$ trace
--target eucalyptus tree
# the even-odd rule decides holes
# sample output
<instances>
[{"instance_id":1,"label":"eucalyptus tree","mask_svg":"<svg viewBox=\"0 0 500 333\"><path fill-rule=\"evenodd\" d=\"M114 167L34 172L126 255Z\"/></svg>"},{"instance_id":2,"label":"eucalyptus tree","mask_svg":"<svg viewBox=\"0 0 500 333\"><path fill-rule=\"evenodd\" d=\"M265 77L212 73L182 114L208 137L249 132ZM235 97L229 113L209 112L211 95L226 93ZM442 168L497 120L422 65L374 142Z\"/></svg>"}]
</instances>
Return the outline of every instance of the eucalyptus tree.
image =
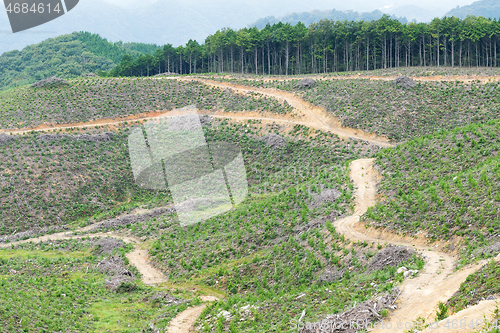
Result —
<instances>
[{"instance_id":1,"label":"eucalyptus tree","mask_svg":"<svg viewBox=\"0 0 500 333\"><path fill-rule=\"evenodd\" d=\"M201 48L197 41L190 39L188 42L184 51L186 58L189 58L189 74L196 73L197 64L197 60L199 56L201 53Z\"/></svg>"},{"instance_id":2,"label":"eucalyptus tree","mask_svg":"<svg viewBox=\"0 0 500 333\"><path fill-rule=\"evenodd\" d=\"M441 47L440 40L440 36L441 20L440 18L436 18L431 21L430 25L431 35L436 41L435 45L436 47L436 57L433 59L436 59L436 66L439 67L440 63L440 45Z\"/></svg>"},{"instance_id":3,"label":"eucalyptus tree","mask_svg":"<svg viewBox=\"0 0 500 333\"><path fill-rule=\"evenodd\" d=\"M224 30L226 34L225 43L226 48L229 47L230 59L230 72L233 73L234 69L234 52L236 45L236 43L237 35L235 31L231 29L228 29Z\"/></svg>"},{"instance_id":4,"label":"eucalyptus tree","mask_svg":"<svg viewBox=\"0 0 500 333\"><path fill-rule=\"evenodd\" d=\"M265 70L264 61L264 48L268 49L267 50L267 71L269 76L271 73L271 53L270 49L271 37L272 29L271 31L271 26L269 23L259 32L261 33L262 49L262 57L263 61L262 74L264 75Z\"/></svg>"},{"instance_id":5,"label":"eucalyptus tree","mask_svg":"<svg viewBox=\"0 0 500 333\"><path fill-rule=\"evenodd\" d=\"M246 51L252 53L254 60L254 69L256 76L258 73L258 50L262 43L261 42L260 31L255 27L251 28L250 28L248 32L247 45Z\"/></svg>"},{"instance_id":6,"label":"eucalyptus tree","mask_svg":"<svg viewBox=\"0 0 500 333\"><path fill-rule=\"evenodd\" d=\"M176 48L176 52L179 60L179 65L178 70L179 68L179 74L183 75L183 61L184 47L182 46L180 46Z\"/></svg>"},{"instance_id":7,"label":"eucalyptus tree","mask_svg":"<svg viewBox=\"0 0 500 333\"><path fill-rule=\"evenodd\" d=\"M244 64L244 60L247 47L248 43L250 37L247 28L243 28L245 29L241 29L237 32L236 39L236 44L239 48L240 54L240 64L241 74L245 73L244 72L245 65Z\"/></svg>"},{"instance_id":8,"label":"eucalyptus tree","mask_svg":"<svg viewBox=\"0 0 500 333\"><path fill-rule=\"evenodd\" d=\"M453 17L443 17L441 25L443 29L444 36L445 54L444 52L445 60L445 65L448 65L447 58L447 53L448 45L451 44L451 62L450 60L451 67L455 67L455 42L459 40L460 19Z\"/></svg>"},{"instance_id":9,"label":"eucalyptus tree","mask_svg":"<svg viewBox=\"0 0 500 333\"><path fill-rule=\"evenodd\" d=\"M285 75L289 75L288 74L290 55L290 48L291 44L295 38L294 33L295 35L295 31L293 28L290 23L287 23L282 25L278 31L279 39L279 41L283 47L284 54L285 58Z\"/></svg>"},{"instance_id":10,"label":"eucalyptus tree","mask_svg":"<svg viewBox=\"0 0 500 333\"><path fill-rule=\"evenodd\" d=\"M362 37L365 41L365 48L366 54L365 58L366 62L366 70L370 70L370 42L374 40L373 32L374 26L373 22L362 21L361 26L361 32L360 37ZM373 54L373 64L372 68L375 68L375 46L372 46Z\"/></svg>"},{"instance_id":11,"label":"eucalyptus tree","mask_svg":"<svg viewBox=\"0 0 500 333\"><path fill-rule=\"evenodd\" d=\"M303 66L303 53L304 55L303 43L305 39L307 32L307 27L302 23L300 22L295 25L294 30L295 45L296 53L296 72L297 74L301 74Z\"/></svg>"},{"instance_id":12,"label":"eucalyptus tree","mask_svg":"<svg viewBox=\"0 0 500 333\"><path fill-rule=\"evenodd\" d=\"M310 26L314 32L315 31L317 38L317 42L321 45L322 51L322 55L321 53L320 59L322 59L323 65L322 64L323 73L326 73L328 70L328 53L331 52L330 42L332 39L334 33L333 30L333 22L329 20L323 20Z\"/></svg>"},{"instance_id":13,"label":"eucalyptus tree","mask_svg":"<svg viewBox=\"0 0 500 333\"><path fill-rule=\"evenodd\" d=\"M377 21L376 27L376 31L382 46L381 49L381 65L382 63L384 69L387 68L388 61L387 60L387 37L389 25L390 20L388 16L384 15L382 18Z\"/></svg>"},{"instance_id":14,"label":"eucalyptus tree","mask_svg":"<svg viewBox=\"0 0 500 333\"><path fill-rule=\"evenodd\" d=\"M171 59L175 56L176 52L174 46L173 48L172 44L165 44L163 48L163 52L162 56L165 66L166 73L167 72L171 72Z\"/></svg>"},{"instance_id":15,"label":"eucalyptus tree","mask_svg":"<svg viewBox=\"0 0 500 333\"><path fill-rule=\"evenodd\" d=\"M163 49L160 48L156 50L153 56L154 60L153 60L155 68L157 67L158 69L158 74L162 73L161 68L163 56Z\"/></svg>"}]
</instances>

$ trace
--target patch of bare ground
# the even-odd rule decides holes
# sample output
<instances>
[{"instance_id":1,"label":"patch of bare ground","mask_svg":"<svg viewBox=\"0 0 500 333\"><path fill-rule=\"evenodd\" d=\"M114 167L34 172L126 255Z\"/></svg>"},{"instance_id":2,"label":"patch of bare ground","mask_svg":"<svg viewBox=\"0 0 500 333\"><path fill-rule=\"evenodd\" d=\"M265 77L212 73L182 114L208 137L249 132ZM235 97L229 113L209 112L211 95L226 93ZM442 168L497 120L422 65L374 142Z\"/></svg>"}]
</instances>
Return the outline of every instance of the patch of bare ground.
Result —
<instances>
[{"instance_id":1,"label":"patch of bare ground","mask_svg":"<svg viewBox=\"0 0 500 333\"><path fill-rule=\"evenodd\" d=\"M164 115L166 111L152 111L144 113L122 117L110 118L106 118L84 122L79 122L63 124L44 124L29 128L24 128L8 130L1 130L0 128L0 133L4 133L21 134L31 132L46 132L50 131L70 129L87 128L92 128L100 126L105 126L107 127L122 124L126 122L137 122L146 120Z\"/></svg>"},{"instance_id":2,"label":"patch of bare ground","mask_svg":"<svg viewBox=\"0 0 500 333\"><path fill-rule=\"evenodd\" d=\"M174 318L165 332L172 333L184 333L191 332L197 319L205 308L207 304L203 304L198 306L192 307L184 311ZM201 296L201 300L205 302L210 302L215 301L218 299L212 296Z\"/></svg>"}]
</instances>

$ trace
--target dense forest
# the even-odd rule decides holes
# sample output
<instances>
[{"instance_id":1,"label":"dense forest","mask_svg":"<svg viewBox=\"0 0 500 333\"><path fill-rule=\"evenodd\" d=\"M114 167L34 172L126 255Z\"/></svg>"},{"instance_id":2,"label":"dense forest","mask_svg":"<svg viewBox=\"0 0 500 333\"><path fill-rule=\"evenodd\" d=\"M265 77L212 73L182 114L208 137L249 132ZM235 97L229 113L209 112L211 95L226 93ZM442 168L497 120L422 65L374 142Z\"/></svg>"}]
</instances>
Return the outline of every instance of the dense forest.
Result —
<instances>
[{"instance_id":1,"label":"dense forest","mask_svg":"<svg viewBox=\"0 0 500 333\"><path fill-rule=\"evenodd\" d=\"M52 76L56 76L64 78L73 78L89 72L109 71L115 67L125 55L129 54L135 58L144 53L154 53L158 46L150 44L134 43L110 42L96 34L85 32L77 32L70 34L48 39L38 44L30 45L20 51L14 50L0 55L0 90L28 84Z\"/></svg>"},{"instance_id":2,"label":"dense forest","mask_svg":"<svg viewBox=\"0 0 500 333\"><path fill-rule=\"evenodd\" d=\"M268 24L262 29L254 28L244 28L239 30L223 29L207 37L203 45L192 39L184 46L174 47L170 44L156 50L154 54L145 54L135 58L129 55L124 56L120 64L108 74L112 76L149 76L166 72L185 74L208 72L249 73L275 75L282 75L363 70L408 66L496 67L498 63L497 47L500 34L500 21L470 16L464 19L453 17L436 18L429 23L403 23L386 15L377 20L367 21L339 21L323 20L308 27L301 23L294 24L284 23Z\"/></svg>"}]
</instances>

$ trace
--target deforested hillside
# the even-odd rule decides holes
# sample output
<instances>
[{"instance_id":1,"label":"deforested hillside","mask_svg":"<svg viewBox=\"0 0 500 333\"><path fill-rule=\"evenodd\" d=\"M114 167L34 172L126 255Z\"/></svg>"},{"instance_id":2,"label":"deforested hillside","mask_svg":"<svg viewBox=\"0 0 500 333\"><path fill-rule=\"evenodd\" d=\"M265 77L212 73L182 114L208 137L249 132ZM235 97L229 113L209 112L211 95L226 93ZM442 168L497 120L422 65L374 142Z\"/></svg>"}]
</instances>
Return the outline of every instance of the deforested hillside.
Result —
<instances>
[{"instance_id":1,"label":"deforested hillside","mask_svg":"<svg viewBox=\"0 0 500 333\"><path fill-rule=\"evenodd\" d=\"M199 305L200 299L189 293L179 291L160 292L155 288L140 282L140 274L134 266L130 264L125 255L131 251L132 246L121 241L112 242L107 238L86 238L82 239L43 242L39 244L16 245L9 249L0 249L0 322L4 332L40 331L53 332L69 331L76 332L138 332L149 329L151 325L164 328L175 315L189 307Z\"/></svg>"},{"instance_id":2,"label":"deforested hillside","mask_svg":"<svg viewBox=\"0 0 500 333\"><path fill-rule=\"evenodd\" d=\"M487 258L498 254L498 249L489 251L489 246L498 247L500 231L500 135L500 122L493 121L483 125L471 125L426 136L380 152L376 161L376 166L383 178L380 185L379 192L384 199L365 214L365 222L377 227L383 227L409 234L415 234L421 231L430 239L456 240L460 245L460 255L462 263L466 263L477 258Z\"/></svg>"},{"instance_id":3,"label":"deforested hillside","mask_svg":"<svg viewBox=\"0 0 500 333\"><path fill-rule=\"evenodd\" d=\"M498 291L496 262L484 267L484 260L499 255L500 123L497 119L497 82L436 80L427 82L389 76L384 79L323 77L285 79L204 75L184 78L82 78L64 81L56 78L0 93L0 122L5 133L0 134L0 210L0 259L0 283L9 297L0 297L0 323L12 330L61 330L61 326L76 331L156 332L184 325L182 332L261 332L274 331L313 332L319 321L362 320L367 324L388 320L407 320L429 323L491 297ZM236 143L241 150L248 182L248 196L233 209L195 224L182 225L169 190L145 190L135 183L128 146L129 135L141 124L170 110L196 104L207 143ZM340 127L331 115L353 128ZM420 296L423 290L428 296L423 304ZM422 236L418 241L401 235ZM39 306L22 307L28 301ZM391 136L392 144L379 135ZM74 309L64 317L65 307ZM188 199L186 206L199 204ZM23 318L33 318L33 326Z\"/></svg>"},{"instance_id":4,"label":"deforested hillside","mask_svg":"<svg viewBox=\"0 0 500 333\"><path fill-rule=\"evenodd\" d=\"M277 100L256 95L245 95L237 94L229 90L225 91L211 88L196 82L182 82L177 80L145 78L124 78L120 79L108 78L80 78L63 82L57 86L45 85L39 87L27 86L0 92L0 125L2 129L30 128L45 124L68 124L108 118L131 116L151 112L162 112L195 104L199 109L214 111L220 110L233 112L242 111L251 111L273 113L293 113L290 107L281 103Z\"/></svg>"},{"instance_id":5,"label":"deforested hillside","mask_svg":"<svg viewBox=\"0 0 500 333\"><path fill-rule=\"evenodd\" d=\"M340 218L352 214L353 186L349 181L347 163L357 158L371 155L379 149L366 142L340 139L335 135L297 125L293 126L266 124L258 120L236 121L212 119L203 126L207 142L221 141L238 143L243 153L249 185L249 197L235 209L198 224L181 227L173 210L157 210L172 201L167 191L139 190L134 183L126 150L126 140L131 127L124 125L112 134L101 130L67 131L56 134L31 133L17 136L2 136L3 175L2 184L4 191L2 210L4 214L1 243L8 249L0 249L0 270L3 290L10 295L8 303L0 300L0 320L11 329L30 329L30 322L11 320L12 316L33 318L33 326L48 330L57 330L64 327L80 331L104 332L110 330L129 332L150 328L164 329L180 311L194 309L199 303L199 292L222 295L222 299L207 306L196 326L199 331L234 330L241 332L267 331L274 325L285 331L292 320L307 310L304 320L315 322L334 312L341 312L352 306L357 316L362 316L366 302L376 303L384 315L388 314L402 282L417 275L425 263L417 251L403 247L349 240L337 232L333 224ZM169 281L161 287L147 287L137 280L140 275L123 255L131 250L131 246L118 246L116 258L109 249L110 245L86 237L102 237L102 232L111 232L112 237L127 240L147 240L138 251L146 254ZM79 219L81 226L96 222L91 229L77 229L77 234L49 235L55 240L36 244L13 244L18 240L61 230L51 229L19 234L22 230L46 225L59 226ZM131 212L135 207L147 212L125 218L107 219L116 215ZM52 312L62 313L74 308L68 316L43 316L50 301ZM21 307L30 298L40 307ZM57 240L57 237L83 237L83 240ZM22 287L35 273L38 278ZM369 322L377 319L370 315Z\"/></svg>"},{"instance_id":6,"label":"deforested hillside","mask_svg":"<svg viewBox=\"0 0 500 333\"><path fill-rule=\"evenodd\" d=\"M0 226L3 235L24 231L34 227L58 226L80 222L99 215L112 216L131 209L138 205L164 206L172 202L168 191L156 191L140 189L134 182L127 143L130 127L123 125L118 131L110 132L97 129L80 132L72 131L60 131L55 134L31 133L23 135L0 135L0 156L1 160L0 183L2 195L0 199L3 216ZM312 134L307 128L298 126L289 134L294 139L276 151L266 145L266 141L258 138L274 127L257 123L244 126L223 125L223 131L206 133L208 140L236 142L242 147L250 181L258 193L287 188L288 184L299 184L302 174L292 177L286 172L323 172L322 168L331 163L338 164L359 154L375 152L375 148L360 142L353 146L347 145L334 136L319 136L308 142L298 140ZM346 184L344 171L334 171L340 173L333 178ZM322 142L331 142L331 146L321 147ZM310 166L310 170L299 169L304 165ZM343 196L347 202L350 195ZM320 186L329 186L326 181ZM338 211L345 212L347 207Z\"/></svg>"},{"instance_id":7,"label":"deforested hillside","mask_svg":"<svg viewBox=\"0 0 500 333\"><path fill-rule=\"evenodd\" d=\"M294 92L311 103L322 107L341 121L343 126L361 129L368 132L386 136L394 142L404 141L430 134L434 132L451 129L473 123L480 124L496 119L500 116L500 83L496 82L487 83L475 81L466 83L456 80L415 81L409 77L400 82L395 78L381 79L362 78L372 74L364 71L361 78L316 77L315 83L305 90L299 83L301 79L289 79L285 80L273 79L234 79L214 78L220 81L266 88L272 88ZM466 74L463 69L456 74ZM474 74L480 74L475 70ZM419 70L415 70L417 75Z\"/></svg>"},{"instance_id":8,"label":"deforested hillside","mask_svg":"<svg viewBox=\"0 0 500 333\"><path fill-rule=\"evenodd\" d=\"M134 202L149 201L168 202L163 191L154 193L142 190L134 185L126 143L128 132L122 131L114 133L95 131L91 133L32 134L21 136L0 135L0 155L1 163L0 180L1 191L0 203L3 217L0 228L2 235L20 232L36 227L60 226L76 222L101 213L114 211L115 215L125 207L120 205L133 199Z\"/></svg>"}]
</instances>

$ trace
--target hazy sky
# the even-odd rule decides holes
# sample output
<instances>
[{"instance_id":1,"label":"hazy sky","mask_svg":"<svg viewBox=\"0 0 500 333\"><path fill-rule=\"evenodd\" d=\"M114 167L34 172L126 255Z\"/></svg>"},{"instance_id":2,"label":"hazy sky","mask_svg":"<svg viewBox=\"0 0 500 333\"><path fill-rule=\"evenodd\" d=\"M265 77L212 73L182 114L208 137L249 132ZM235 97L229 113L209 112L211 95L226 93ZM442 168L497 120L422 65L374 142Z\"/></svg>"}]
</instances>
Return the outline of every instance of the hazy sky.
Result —
<instances>
[{"instance_id":1,"label":"hazy sky","mask_svg":"<svg viewBox=\"0 0 500 333\"><path fill-rule=\"evenodd\" d=\"M215 5L220 5L228 1L232 3L240 3L243 7L245 3L255 4L260 2L264 6L269 5L270 1L276 8L277 3L287 13L293 12L298 10L331 9L342 9L340 10L350 9L358 11L371 11L375 9L386 10L407 5L412 5L424 8L453 8L458 5L461 6L473 3L476 0L442 0L438 1L434 0L353 0L349 1L341 0L313 0L303 1L303 6L294 5L290 8L290 1L286 0L204 0L205 3L212 3ZM157 2L170 2L173 0L103 0L119 6L138 6L146 4L151 4ZM186 3L193 2L189 0L181 1Z\"/></svg>"}]
</instances>

